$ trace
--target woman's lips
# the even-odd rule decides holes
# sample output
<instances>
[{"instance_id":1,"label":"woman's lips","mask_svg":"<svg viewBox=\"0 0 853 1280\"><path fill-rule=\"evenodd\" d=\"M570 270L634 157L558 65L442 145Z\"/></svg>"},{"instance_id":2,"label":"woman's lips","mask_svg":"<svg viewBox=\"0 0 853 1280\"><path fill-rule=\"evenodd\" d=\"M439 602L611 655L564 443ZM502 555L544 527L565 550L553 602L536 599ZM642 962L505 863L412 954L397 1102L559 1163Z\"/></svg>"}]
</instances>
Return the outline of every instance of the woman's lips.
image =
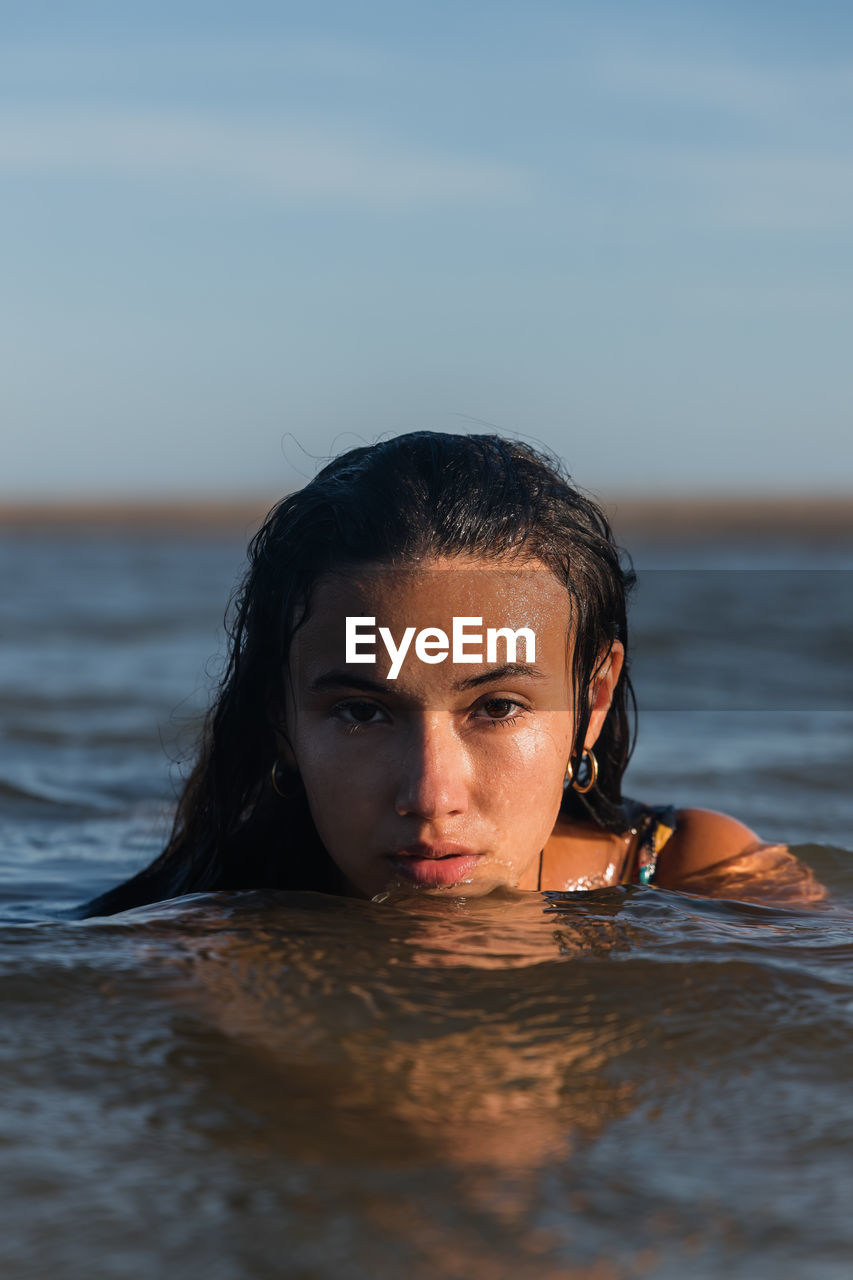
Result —
<instances>
[{"instance_id":1,"label":"woman's lips","mask_svg":"<svg viewBox=\"0 0 853 1280\"><path fill-rule=\"evenodd\" d=\"M396 871L411 882L424 887L435 887L452 885L469 877L483 855L459 845L445 844L432 846L424 844L415 844L387 856Z\"/></svg>"}]
</instances>

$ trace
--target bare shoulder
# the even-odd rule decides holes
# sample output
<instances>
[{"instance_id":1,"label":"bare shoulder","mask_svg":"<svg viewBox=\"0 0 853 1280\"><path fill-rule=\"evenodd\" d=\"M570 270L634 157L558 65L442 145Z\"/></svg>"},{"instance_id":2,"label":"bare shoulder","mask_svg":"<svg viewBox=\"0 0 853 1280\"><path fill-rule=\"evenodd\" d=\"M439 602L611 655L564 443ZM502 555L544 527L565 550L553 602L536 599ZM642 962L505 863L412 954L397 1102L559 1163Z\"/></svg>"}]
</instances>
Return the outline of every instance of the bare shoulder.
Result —
<instances>
[{"instance_id":1,"label":"bare shoulder","mask_svg":"<svg viewBox=\"0 0 853 1280\"><path fill-rule=\"evenodd\" d=\"M785 845L765 842L749 827L733 818L710 810L684 809L676 814L676 829L661 851L654 882L664 888L674 888L707 896L805 906L824 900L826 892L809 867L797 859Z\"/></svg>"},{"instance_id":2,"label":"bare shoulder","mask_svg":"<svg viewBox=\"0 0 853 1280\"><path fill-rule=\"evenodd\" d=\"M752 829L730 816L710 810L689 808L676 811L676 829L661 851L655 876L656 883L663 887L677 887L682 879L762 844L760 838Z\"/></svg>"}]
</instances>

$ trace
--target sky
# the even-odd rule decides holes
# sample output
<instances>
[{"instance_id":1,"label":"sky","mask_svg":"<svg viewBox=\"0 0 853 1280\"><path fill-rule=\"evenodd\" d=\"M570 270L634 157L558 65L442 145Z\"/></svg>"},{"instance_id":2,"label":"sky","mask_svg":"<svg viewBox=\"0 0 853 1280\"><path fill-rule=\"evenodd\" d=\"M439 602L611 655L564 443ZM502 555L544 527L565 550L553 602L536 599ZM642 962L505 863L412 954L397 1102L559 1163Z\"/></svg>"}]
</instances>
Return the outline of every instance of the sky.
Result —
<instances>
[{"instance_id":1,"label":"sky","mask_svg":"<svg viewBox=\"0 0 853 1280\"><path fill-rule=\"evenodd\" d=\"M406 430L494 430L544 444L563 459L578 482L599 492L724 491L848 492L853 481L853 6L809 0L620 3L561 0L303 2L0 3L0 498L279 494L341 449Z\"/></svg>"}]
</instances>

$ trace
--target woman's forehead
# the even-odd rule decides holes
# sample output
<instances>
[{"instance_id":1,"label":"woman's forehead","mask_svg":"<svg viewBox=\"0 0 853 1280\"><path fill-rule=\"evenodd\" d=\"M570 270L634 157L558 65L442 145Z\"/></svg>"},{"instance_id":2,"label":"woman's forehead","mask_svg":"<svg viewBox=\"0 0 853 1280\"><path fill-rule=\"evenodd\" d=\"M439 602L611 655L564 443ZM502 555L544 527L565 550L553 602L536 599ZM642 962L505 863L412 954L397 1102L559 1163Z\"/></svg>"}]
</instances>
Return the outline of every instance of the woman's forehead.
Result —
<instances>
[{"instance_id":1,"label":"woman's forehead","mask_svg":"<svg viewBox=\"0 0 853 1280\"><path fill-rule=\"evenodd\" d=\"M311 687L331 672L346 669L363 677L393 678L396 687L425 680L430 686L447 683L514 662L535 664L534 677L555 680L562 687L573 649L570 595L549 569L538 563L479 561L474 564L459 560L388 566L377 564L325 575L315 584L306 618L294 634L289 663L291 679ZM395 651L402 655L396 667L393 659Z\"/></svg>"},{"instance_id":2,"label":"woman's forehead","mask_svg":"<svg viewBox=\"0 0 853 1280\"><path fill-rule=\"evenodd\" d=\"M568 627L572 603L568 592L548 567L535 560L456 557L444 559L431 559L399 565L373 564L324 574L315 585L309 614L319 621L358 613L377 616L377 624L383 626L380 614L419 628L430 626L441 627L455 616L482 616L484 625L553 626Z\"/></svg>"},{"instance_id":3,"label":"woman's forehead","mask_svg":"<svg viewBox=\"0 0 853 1280\"><path fill-rule=\"evenodd\" d=\"M551 571L539 564L480 562L474 565L456 561L387 566L373 565L324 575L316 584L306 617L293 636L288 665L290 682L304 697L324 697L342 687L375 688L406 698L444 705L465 690L490 679L515 681L542 704L565 710L572 652L570 596Z\"/></svg>"}]
</instances>

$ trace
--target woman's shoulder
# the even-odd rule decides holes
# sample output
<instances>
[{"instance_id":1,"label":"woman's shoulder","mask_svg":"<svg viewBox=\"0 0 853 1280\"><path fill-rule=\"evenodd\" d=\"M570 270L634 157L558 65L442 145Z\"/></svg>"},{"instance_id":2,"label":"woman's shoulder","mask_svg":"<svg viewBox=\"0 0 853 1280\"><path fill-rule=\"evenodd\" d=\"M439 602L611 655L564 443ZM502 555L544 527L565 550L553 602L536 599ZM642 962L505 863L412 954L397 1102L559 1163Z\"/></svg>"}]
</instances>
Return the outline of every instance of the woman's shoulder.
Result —
<instances>
[{"instance_id":1,"label":"woman's shoulder","mask_svg":"<svg viewBox=\"0 0 853 1280\"><path fill-rule=\"evenodd\" d=\"M594 822L561 813L546 847L549 864L556 870L559 865L561 879L573 863L577 867L594 859L596 874L608 873L610 882L656 883L664 887L674 887L683 878L740 853L746 848L761 843L756 833L744 824L724 814L697 808L675 809L672 805L646 803L626 798L623 802L621 830L608 830Z\"/></svg>"},{"instance_id":2,"label":"woman's shoulder","mask_svg":"<svg viewBox=\"0 0 853 1280\"><path fill-rule=\"evenodd\" d=\"M624 802L625 826L632 838L632 855L626 868L625 880L641 884L654 883L662 887L675 887L685 878L761 844L758 835L743 823L725 814L701 808L676 808L671 805L645 803L627 799Z\"/></svg>"},{"instance_id":3,"label":"woman's shoulder","mask_svg":"<svg viewBox=\"0 0 853 1280\"><path fill-rule=\"evenodd\" d=\"M820 900L827 895L808 866L799 861L784 844L764 842L750 826L728 815L708 809L684 808L625 800L623 832L608 831L596 824L561 816L545 849L548 874L542 878L546 887L589 888L615 883L649 885L715 897L806 905Z\"/></svg>"},{"instance_id":4,"label":"woman's shoulder","mask_svg":"<svg viewBox=\"0 0 853 1280\"><path fill-rule=\"evenodd\" d=\"M680 881L718 863L740 855L750 849L760 847L763 843L757 833L745 824L726 814L702 808L669 809L671 829L665 842L659 849L654 882L663 887L676 887ZM659 806L643 806L654 814Z\"/></svg>"},{"instance_id":5,"label":"woman's shoulder","mask_svg":"<svg viewBox=\"0 0 853 1280\"><path fill-rule=\"evenodd\" d=\"M795 856L785 844L764 841L750 827L731 816L710 810L687 808L676 811L673 831L658 857L653 882L658 886L707 896L779 905L808 906L825 899L826 891L809 867Z\"/></svg>"}]
</instances>

